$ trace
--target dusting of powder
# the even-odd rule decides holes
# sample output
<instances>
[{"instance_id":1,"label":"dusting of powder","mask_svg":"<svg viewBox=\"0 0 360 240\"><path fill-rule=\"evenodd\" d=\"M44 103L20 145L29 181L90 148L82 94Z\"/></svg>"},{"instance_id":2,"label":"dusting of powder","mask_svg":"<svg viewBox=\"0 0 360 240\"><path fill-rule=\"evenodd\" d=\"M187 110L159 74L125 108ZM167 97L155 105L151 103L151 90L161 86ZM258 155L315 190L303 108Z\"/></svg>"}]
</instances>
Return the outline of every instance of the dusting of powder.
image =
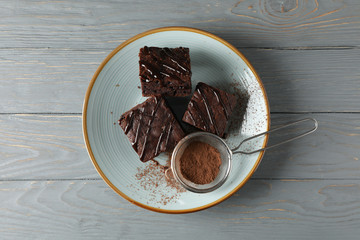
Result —
<instances>
[{"instance_id":1,"label":"dusting of powder","mask_svg":"<svg viewBox=\"0 0 360 240\"><path fill-rule=\"evenodd\" d=\"M147 204L166 205L170 203L176 202L180 197L182 193L186 191L173 177L167 178L165 175L166 170L170 167L170 160L168 160L165 166L161 165L157 162L151 159L144 168L137 168L137 172L135 175L135 177L138 182L136 186L132 183L131 187L139 191L143 191L145 190L148 194L147 200Z\"/></svg>"}]
</instances>

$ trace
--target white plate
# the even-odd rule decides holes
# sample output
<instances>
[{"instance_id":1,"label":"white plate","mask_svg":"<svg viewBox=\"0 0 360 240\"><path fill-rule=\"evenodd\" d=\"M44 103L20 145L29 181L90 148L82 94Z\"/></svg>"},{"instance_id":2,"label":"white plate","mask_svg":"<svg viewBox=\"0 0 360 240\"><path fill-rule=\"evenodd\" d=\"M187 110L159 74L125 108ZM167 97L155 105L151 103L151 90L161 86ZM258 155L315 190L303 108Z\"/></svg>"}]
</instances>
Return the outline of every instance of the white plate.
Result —
<instances>
[{"instance_id":1,"label":"white plate","mask_svg":"<svg viewBox=\"0 0 360 240\"><path fill-rule=\"evenodd\" d=\"M142 163L117 122L121 114L145 100L141 93L139 76L138 55L139 49L144 46L173 47L183 46L190 49L193 88L200 81L233 93L237 88L248 93L248 103L242 124L229 132L226 141L232 148L244 138L269 129L270 122L268 101L262 82L253 68L243 55L234 47L222 39L210 33L195 29L182 27L167 27L148 31L140 34L128 40L119 46L102 62L91 81L86 94L83 110L83 130L86 146L90 157L99 174L112 189L125 198L135 204L150 210L169 213L183 213L201 210L214 205L226 199L242 187L254 172L262 159L263 153L245 156L233 155L233 167L226 183L214 192L203 194L198 194L190 192L176 193L175 189L169 187L161 183L155 189L155 186L145 189L142 182L135 177L139 170L145 168L149 163ZM267 136L253 143L248 148L254 149L267 145ZM163 201L164 197L168 199L174 196L170 201Z\"/></svg>"}]
</instances>

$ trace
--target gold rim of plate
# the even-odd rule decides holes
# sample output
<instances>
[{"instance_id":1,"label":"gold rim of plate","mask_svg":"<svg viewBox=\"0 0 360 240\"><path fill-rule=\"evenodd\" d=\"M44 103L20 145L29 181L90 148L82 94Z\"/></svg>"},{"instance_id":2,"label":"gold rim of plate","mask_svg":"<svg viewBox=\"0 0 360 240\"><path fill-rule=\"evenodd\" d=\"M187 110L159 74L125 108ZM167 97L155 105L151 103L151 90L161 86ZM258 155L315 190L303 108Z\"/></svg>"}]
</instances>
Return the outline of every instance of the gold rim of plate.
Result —
<instances>
[{"instance_id":1,"label":"gold rim of plate","mask_svg":"<svg viewBox=\"0 0 360 240\"><path fill-rule=\"evenodd\" d=\"M267 131L270 127L270 112L268 100L265 89L261 80L254 68L242 53L237 50L234 46L221 38L211 33L194 28L173 26L175 27L166 27L149 30L139 34L125 41L112 51L103 61L98 68L93 76L86 92L83 107L82 119L83 135L87 150L91 160L97 171L106 183L118 194L130 202L145 209L162 213L167 213L178 214L195 212L209 208L227 199L240 189L251 177L256 170L262 159L265 152L261 152L255 164L249 173L242 182L226 195L211 203L199 207L182 210L169 210L152 207L134 200L122 192L114 185L110 181L103 172L99 166L94 156L89 142L87 130L87 111L89 99L93 86L99 74L111 58L122 49L129 44L145 36L159 32L172 31L186 31L201 34L216 40L229 48L241 58L251 70L255 76L263 93L267 112ZM263 148L267 145L268 139L268 135L266 135L263 144Z\"/></svg>"}]
</instances>

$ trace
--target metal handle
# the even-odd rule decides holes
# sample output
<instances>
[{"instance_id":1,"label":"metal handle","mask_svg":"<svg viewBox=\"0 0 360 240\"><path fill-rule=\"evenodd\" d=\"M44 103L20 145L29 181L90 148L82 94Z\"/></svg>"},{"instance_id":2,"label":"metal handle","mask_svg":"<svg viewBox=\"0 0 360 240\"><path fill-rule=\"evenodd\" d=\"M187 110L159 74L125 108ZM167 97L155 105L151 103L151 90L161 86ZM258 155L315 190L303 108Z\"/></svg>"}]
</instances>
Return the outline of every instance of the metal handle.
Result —
<instances>
[{"instance_id":1,"label":"metal handle","mask_svg":"<svg viewBox=\"0 0 360 240\"><path fill-rule=\"evenodd\" d=\"M312 118L304 118L306 119L299 120L267 131L254 136L246 139L241 142L236 148L232 149L233 154L241 153L242 154L251 154L266 150L294 140L305 136L309 134L314 132L318 127L318 121ZM240 148L242 144L248 141L253 139L279 130L294 125L308 121L313 121L314 123L314 127L310 130L307 131L301 134L276 144L270 146L249 152L241 151L235 151Z\"/></svg>"}]
</instances>

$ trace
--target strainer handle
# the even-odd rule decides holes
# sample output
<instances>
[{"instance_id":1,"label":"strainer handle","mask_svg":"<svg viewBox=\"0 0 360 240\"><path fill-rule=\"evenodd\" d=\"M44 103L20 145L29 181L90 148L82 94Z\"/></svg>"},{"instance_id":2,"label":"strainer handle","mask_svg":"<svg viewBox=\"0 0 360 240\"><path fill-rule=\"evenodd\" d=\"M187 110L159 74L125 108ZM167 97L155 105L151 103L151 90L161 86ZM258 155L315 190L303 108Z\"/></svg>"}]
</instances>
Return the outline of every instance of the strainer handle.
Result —
<instances>
[{"instance_id":1,"label":"strainer handle","mask_svg":"<svg viewBox=\"0 0 360 240\"><path fill-rule=\"evenodd\" d=\"M300 138L314 132L318 127L318 123L316 119L310 118L307 118L292 122L282 126L275 128L246 139L241 142L236 148L232 149L233 154L241 153L242 154L251 154L263 151L280 145ZM290 126L296 125L300 123L306 122L309 121L313 121L315 126L311 129L303 133L296 136L270 146L265 147L260 149L248 152L244 151L235 151L241 147L241 145L248 141L267 134L286 128Z\"/></svg>"}]
</instances>

